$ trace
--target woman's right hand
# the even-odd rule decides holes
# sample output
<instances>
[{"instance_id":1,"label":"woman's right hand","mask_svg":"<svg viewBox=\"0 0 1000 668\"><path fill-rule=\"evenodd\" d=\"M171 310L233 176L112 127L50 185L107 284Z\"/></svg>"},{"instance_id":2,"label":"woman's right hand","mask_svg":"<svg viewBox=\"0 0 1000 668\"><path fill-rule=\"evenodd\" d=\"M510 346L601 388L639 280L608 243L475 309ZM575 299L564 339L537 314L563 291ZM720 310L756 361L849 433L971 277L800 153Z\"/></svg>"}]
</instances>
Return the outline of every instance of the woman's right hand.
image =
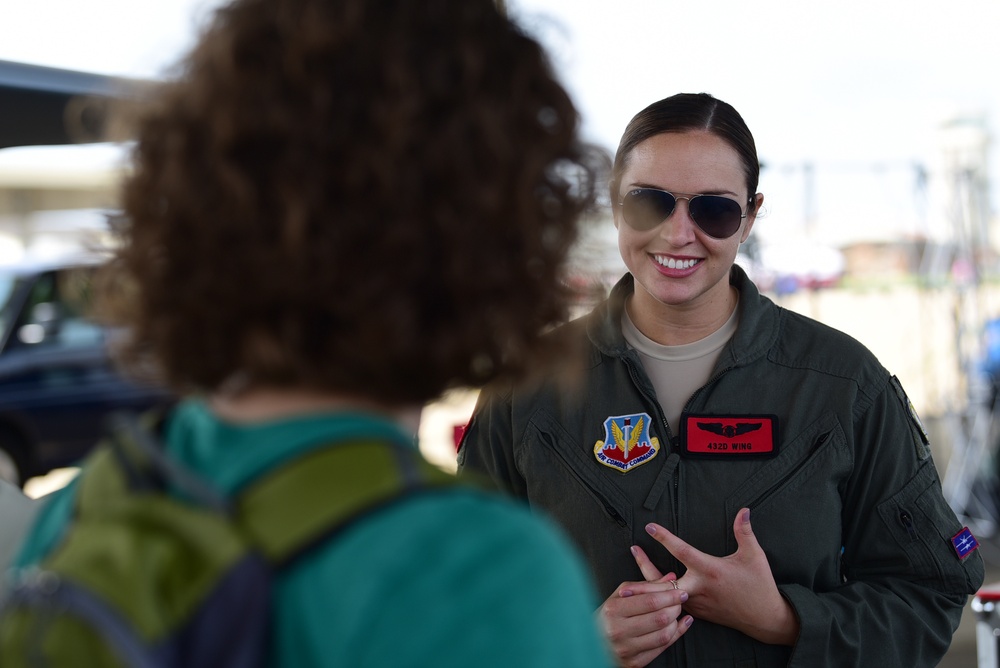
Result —
<instances>
[{"instance_id":1,"label":"woman's right hand","mask_svg":"<svg viewBox=\"0 0 1000 668\"><path fill-rule=\"evenodd\" d=\"M600 624L619 664L624 668L640 668L647 665L682 636L691 625L693 618L689 615L682 616L682 605L687 599L687 593L675 587L671 582L677 578L675 574L669 573L660 579L650 582L626 582L620 585L597 611Z\"/></svg>"}]
</instances>

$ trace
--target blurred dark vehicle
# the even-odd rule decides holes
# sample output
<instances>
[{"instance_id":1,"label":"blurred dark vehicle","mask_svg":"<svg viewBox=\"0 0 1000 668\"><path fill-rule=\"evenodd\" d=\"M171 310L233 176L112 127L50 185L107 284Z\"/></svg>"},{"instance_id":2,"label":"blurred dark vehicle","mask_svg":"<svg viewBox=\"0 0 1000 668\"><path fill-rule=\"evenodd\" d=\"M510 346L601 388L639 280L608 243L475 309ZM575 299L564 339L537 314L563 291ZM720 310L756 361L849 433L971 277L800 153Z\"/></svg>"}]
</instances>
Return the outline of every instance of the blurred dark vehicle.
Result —
<instances>
[{"instance_id":1,"label":"blurred dark vehicle","mask_svg":"<svg viewBox=\"0 0 1000 668\"><path fill-rule=\"evenodd\" d=\"M170 402L169 393L153 384L128 379L115 368L109 353L109 344L113 345L115 332L100 325L87 315L97 261L73 261L0 267L0 477L20 485L30 477L46 473L52 469L74 464L93 447L103 432L105 418L110 412L121 409L143 410Z\"/></svg>"},{"instance_id":2,"label":"blurred dark vehicle","mask_svg":"<svg viewBox=\"0 0 1000 668\"><path fill-rule=\"evenodd\" d=\"M116 333L98 325L87 316L91 283L97 263L90 259L0 268L0 476L21 485L29 478L77 462L102 435L104 416L116 409L143 409L170 399L166 392L152 385L129 381L113 367L108 348ZM0 60L0 147L78 144L127 140L126 127L114 121L155 82Z\"/></svg>"}]
</instances>

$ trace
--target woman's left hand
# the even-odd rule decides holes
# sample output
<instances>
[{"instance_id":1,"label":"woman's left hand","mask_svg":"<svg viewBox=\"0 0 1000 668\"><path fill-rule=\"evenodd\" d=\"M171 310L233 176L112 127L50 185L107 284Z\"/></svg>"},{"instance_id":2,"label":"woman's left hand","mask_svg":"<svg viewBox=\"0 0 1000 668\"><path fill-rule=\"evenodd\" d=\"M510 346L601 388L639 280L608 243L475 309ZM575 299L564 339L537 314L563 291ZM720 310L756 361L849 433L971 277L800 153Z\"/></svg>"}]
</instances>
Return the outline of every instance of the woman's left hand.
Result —
<instances>
[{"instance_id":1,"label":"woman's left hand","mask_svg":"<svg viewBox=\"0 0 1000 668\"><path fill-rule=\"evenodd\" d=\"M683 608L695 617L736 629L753 638L769 644L794 645L799 631L799 622L791 606L779 592L765 554L756 539L750 523L750 509L744 508L737 513L733 526L738 550L727 557L715 557L699 551L660 525L651 522L645 529L688 569L677 583L690 596ZM647 581L661 580L663 576L639 547L633 550L637 563Z\"/></svg>"}]
</instances>

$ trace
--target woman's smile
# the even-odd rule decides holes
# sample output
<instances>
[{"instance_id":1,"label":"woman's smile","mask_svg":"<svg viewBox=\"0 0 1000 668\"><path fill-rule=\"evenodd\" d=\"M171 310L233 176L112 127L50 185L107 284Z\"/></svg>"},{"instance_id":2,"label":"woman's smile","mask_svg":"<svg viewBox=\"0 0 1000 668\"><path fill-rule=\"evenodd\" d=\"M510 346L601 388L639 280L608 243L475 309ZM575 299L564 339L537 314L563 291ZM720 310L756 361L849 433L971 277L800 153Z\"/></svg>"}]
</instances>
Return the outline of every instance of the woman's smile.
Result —
<instances>
[{"instance_id":1,"label":"woman's smile","mask_svg":"<svg viewBox=\"0 0 1000 668\"><path fill-rule=\"evenodd\" d=\"M696 258L677 258L665 255L653 254L651 256L656 263L660 266L660 271L666 275L689 275L693 269L700 265L703 260Z\"/></svg>"},{"instance_id":2,"label":"woman's smile","mask_svg":"<svg viewBox=\"0 0 1000 668\"><path fill-rule=\"evenodd\" d=\"M614 210L619 236L619 247L623 260L635 279L636 326L654 339L659 333L649 330L653 323L683 318L685 330L700 331L701 327L714 327L727 318L736 303L729 284L729 274L741 242L747 238L755 218L752 210L743 218L738 229L728 237L717 238L705 233L692 216L691 201L698 195L709 194L739 202L748 200L744 169L739 156L729 143L712 133L697 130L656 134L635 146L622 176L618 200L622 201L626 194L645 188L685 194L677 197L672 208L665 211L663 220L651 227L630 225L621 205ZM705 215L700 208L694 213Z\"/></svg>"}]
</instances>

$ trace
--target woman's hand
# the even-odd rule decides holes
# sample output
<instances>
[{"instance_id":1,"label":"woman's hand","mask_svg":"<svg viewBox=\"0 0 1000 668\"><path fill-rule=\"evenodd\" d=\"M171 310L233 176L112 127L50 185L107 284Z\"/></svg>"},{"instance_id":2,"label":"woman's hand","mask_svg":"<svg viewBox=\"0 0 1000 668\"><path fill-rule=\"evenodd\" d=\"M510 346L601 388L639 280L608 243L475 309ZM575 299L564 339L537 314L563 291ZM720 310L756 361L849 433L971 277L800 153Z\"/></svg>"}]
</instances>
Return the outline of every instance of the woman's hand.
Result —
<instances>
[{"instance_id":1,"label":"woman's hand","mask_svg":"<svg viewBox=\"0 0 1000 668\"><path fill-rule=\"evenodd\" d=\"M682 605L688 598L688 594L670 582L676 579L675 574L671 573L659 582L625 582L604 602L597 612L600 624L620 665L626 668L638 668L645 666L681 637L694 620L689 614L681 619Z\"/></svg>"},{"instance_id":2,"label":"woman's hand","mask_svg":"<svg viewBox=\"0 0 1000 668\"><path fill-rule=\"evenodd\" d=\"M699 551L658 524L648 524L646 530L688 569L677 584L689 596L684 609L698 618L736 629L753 638L769 644L794 645L799 631L799 623L794 611L778 590L765 554L755 538L750 522L750 509L744 508L739 511L733 524L738 550L727 557L715 557ZM647 581L660 583L668 578L663 577L640 548L636 547L632 549L636 561Z\"/></svg>"}]
</instances>

